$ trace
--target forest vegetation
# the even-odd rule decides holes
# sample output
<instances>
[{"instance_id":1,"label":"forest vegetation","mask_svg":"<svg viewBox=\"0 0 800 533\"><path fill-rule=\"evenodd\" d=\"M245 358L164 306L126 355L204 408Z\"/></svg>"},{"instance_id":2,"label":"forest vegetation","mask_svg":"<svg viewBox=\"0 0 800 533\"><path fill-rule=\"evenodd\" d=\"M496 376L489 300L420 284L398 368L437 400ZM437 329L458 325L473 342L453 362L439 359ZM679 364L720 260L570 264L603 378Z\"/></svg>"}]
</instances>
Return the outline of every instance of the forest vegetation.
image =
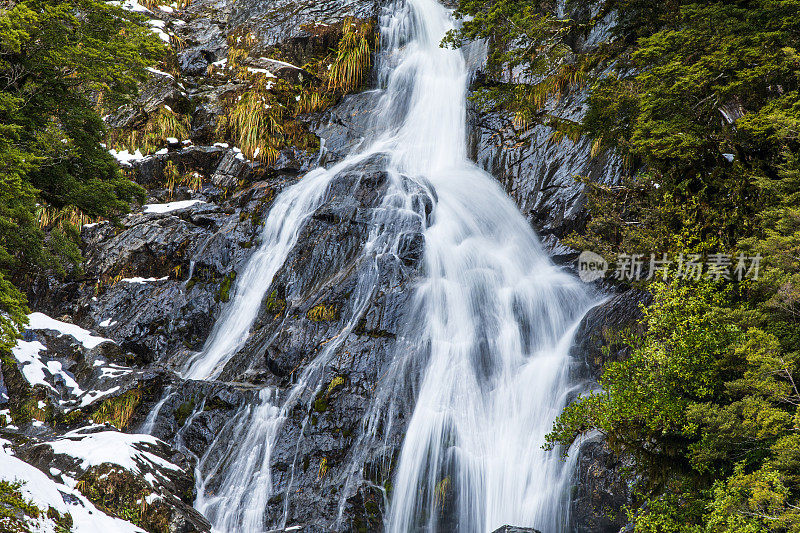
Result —
<instances>
[{"instance_id":1,"label":"forest vegetation","mask_svg":"<svg viewBox=\"0 0 800 533\"><path fill-rule=\"evenodd\" d=\"M164 56L164 44L143 24L143 16L123 11L117 6L98 0L28 0L4 5L0 14L0 190L0 349L10 349L27 314L24 294L17 288L45 271L63 275L80 269L81 258L76 235L81 222L97 216L113 220L127 212L131 201L144 198L144 190L122 175L119 166L102 144L107 130L100 116L131 98L146 75L145 67L155 64Z\"/></svg>"}]
</instances>

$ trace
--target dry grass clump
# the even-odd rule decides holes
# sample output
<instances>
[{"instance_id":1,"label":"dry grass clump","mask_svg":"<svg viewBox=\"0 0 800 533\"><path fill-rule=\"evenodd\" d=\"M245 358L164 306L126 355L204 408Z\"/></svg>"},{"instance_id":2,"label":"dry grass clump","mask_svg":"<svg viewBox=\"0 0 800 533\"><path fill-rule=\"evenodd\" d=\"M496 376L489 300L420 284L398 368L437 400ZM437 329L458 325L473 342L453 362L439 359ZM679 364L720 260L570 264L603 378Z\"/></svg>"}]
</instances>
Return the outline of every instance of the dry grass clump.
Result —
<instances>
[{"instance_id":1,"label":"dry grass clump","mask_svg":"<svg viewBox=\"0 0 800 533\"><path fill-rule=\"evenodd\" d=\"M69 206L58 208L45 205L39 205L36 211L37 221L39 228L43 229L47 229L67 223L77 228L81 227L85 224L94 223L96 219L84 213L78 208L74 206Z\"/></svg>"},{"instance_id":2,"label":"dry grass clump","mask_svg":"<svg viewBox=\"0 0 800 533\"><path fill-rule=\"evenodd\" d=\"M137 407L141 403L142 395L142 390L137 388L129 391L117 397L105 400L97 410L93 413L91 417L95 422L100 424L108 422L120 430L125 429L129 424Z\"/></svg>"},{"instance_id":3,"label":"dry grass clump","mask_svg":"<svg viewBox=\"0 0 800 533\"><path fill-rule=\"evenodd\" d=\"M113 145L120 149L125 149L131 152L139 150L144 154L152 153L163 147L167 139L173 137L180 140L188 138L190 129L189 117L176 112L168 106L164 105L150 115L144 125L118 133L112 141Z\"/></svg>"},{"instance_id":4,"label":"dry grass clump","mask_svg":"<svg viewBox=\"0 0 800 533\"><path fill-rule=\"evenodd\" d=\"M372 59L375 46L375 37L374 26L371 21L357 22L353 19L346 19L343 24L343 34L338 44L335 56L329 72L328 80L328 89L346 92L351 92L359 89L363 86L372 65Z\"/></svg>"}]
</instances>

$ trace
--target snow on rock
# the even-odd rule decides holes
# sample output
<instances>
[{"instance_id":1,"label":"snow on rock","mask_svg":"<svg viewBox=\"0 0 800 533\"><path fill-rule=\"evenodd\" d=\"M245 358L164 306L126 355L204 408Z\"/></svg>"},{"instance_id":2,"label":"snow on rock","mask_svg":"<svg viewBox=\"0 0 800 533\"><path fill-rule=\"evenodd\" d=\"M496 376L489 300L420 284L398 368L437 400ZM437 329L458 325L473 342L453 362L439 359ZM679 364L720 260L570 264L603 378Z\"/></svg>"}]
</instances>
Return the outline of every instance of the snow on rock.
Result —
<instances>
[{"instance_id":1,"label":"snow on rock","mask_svg":"<svg viewBox=\"0 0 800 533\"><path fill-rule=\"evenodd\" d=\"M30 525L33 532L51 532L56 530L53 520L47 517L47 510L51 507L61 514L70 513L73 522L72 531L76 533L144 533L144 531L130 523L107 515L98 509L78 491L64 484L55 482L43 472L14 456L8 441L0 440L0 479L13 482L18 481L24 484L19 489L24 496L45 512Z\"/></svg>"},{"instance_id":2,"label":"snow on rock","mask_svg":"<svg viewBox=\"0 0 800 533\"><path fill-rule=\"evenodd\" d=\"M167 280L168 278L167 276L160 278L142 278L144 277L124 278L119 281L121 282L136 284L143 284L152 282L163 281Z\"/></svg>"},{"instance_id":3,"label":"snow on rock","mask_svg":"<svg viewBox=\"0 0 800 533\"><path fill-rule=\"evenodd\" d=\"M164 21L156 19L152 19L148 21L151 26L151 30L164 42L169 43L170 39L169 35L164 31L165 23Z\"/></svg>"},{"instance_id":4,"label":"snow on rock","mask_svg":"<svg viewBox=\"0 0 800 533\"><path fill-rule=\"evenodd\" d=\"M199 204L205 204L205 201L194 199L196 200L188 200L172 202L161 204L147 204L143 206L144 213L166 213L190 207Z\"/></svg>"},{"instance_id":5,"label":"snow on rock","mask_svg":"<svg viewBox=\"0 0 800 533\"><path fill-rule=\"evenodd\" d=\"M35 341L29 342L20 340L12 349L12 354L20 364L20 369L24 377L32 386L39 385L44 385L49 388L55 390L53 386L46 381L47 373L46 375L47 366L41 359L40 352L47 349L41 342Z\"/></svg>"},{"instance_id":6,"label":"snow on rock","mask_svg":"<svg viewBox=\"0 0 800 533\"><path fill-rule=\"evenodd\" d=\"M44 362L40 353L47 349L41 342L20 340L12 349L12 354L19 363L22 374L31 386L43 385L52 390L58 392L53 383L60 382L68 389L70 394L77 396L84 394L84 392L70 373L63 369L61 362L52 360Z\"/></svg>"},{"instance_id":7,"label":"snow on rock","mask_svg":"<svg viewBox=\"0 0 800 533\"><path fill-rule=\"evenodd\" d=\"M124 150L118 151L112 148L109 152L121 165L126 166L131 166L131 162L140 160L144 158L144 156L138 148L132 155L128 150Z\"/></svg>"},{"instance_id":8,"label":"snow on rock","mask_svg":"<svg viewBox=\"0 0 800 533\"><path fill-rule=\"evenodd\" d=\"M57 331L62 335L69 335L73 337L87 349L91 349L104 342L114 342L110 339L92 335L89 331L78 326L57 320L39 312L36 312L29 315L29 324L28 329L37 330L53 330Z\"/></svg>"},{"instance_id":9,"label":"snow on rock","mask_svg":"<svg viewBox=\"0 0 800 533\"><path fill-rule=\"evenodd\" d=\"M128 0L121 2L117 0L113 0L113 1L106 2L110 5L120 6L124 10L135 12L144 13L152 13L149 9L145 7L140 4L135 0Z\"/></svg>"},{"instance_id":10,"label":"snow on rock","mask_svg":"<svg viewBox=\"0 0 800 533\"><path fill-rule=\"evenodd\" d=\"M150 435L125 433L114 431L103 431L92 433L86 433L96 428L90 426L66 433L63 437L47 443L55 454L67 455L78 460L82 470L108 463L117 465L135 474L140 474L145 471L165 469L175 471L182 471L181 467L146 449L151 446L158 446L161 441Z\"/></svg>"},{"instance_id":11,"label":"snow on rock","mask_svg":"<svg viewBox=\"0 0 800 533\"><path fill-rule=\"evenodd\" d=\"M151 73L154 74L170 78L170 79L174 79L173 75L168 73L151 67L147 67L146 70Z\"/></svg>"},{"instance_id":12,"label":"snow on rock","mask_svg":"<svg viewBox=\"0 0 800 533\"><path fill-rule=\"evenodd\" d=\"M112 394L116 393L120 388L118 385L107 390L102 391L100 390L94 390L86 392L81 398L81 408L85 407L95 402L99 399Z\"/></svg>"}]
</instances>

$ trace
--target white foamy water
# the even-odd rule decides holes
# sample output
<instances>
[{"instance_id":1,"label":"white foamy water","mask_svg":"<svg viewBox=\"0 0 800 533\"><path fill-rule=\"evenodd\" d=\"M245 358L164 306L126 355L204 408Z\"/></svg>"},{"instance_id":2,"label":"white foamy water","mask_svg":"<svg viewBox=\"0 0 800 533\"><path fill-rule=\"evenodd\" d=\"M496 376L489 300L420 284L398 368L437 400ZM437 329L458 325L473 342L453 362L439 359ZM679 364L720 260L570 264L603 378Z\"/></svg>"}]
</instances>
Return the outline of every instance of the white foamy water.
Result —
<instances>
[{"instance_id":1,"label":"white foamy water","mask_svg":"<svg viewBox=\"0 0 800 533\"><path fill-rule=\"evenodd\" d=\"M558 453L542 451L543 439L570 394L568 351L577 322L591 303L581 284L550 263L529 224L493 178L470 163L466 155L465 95L469 72L462 52L439 48L443 35L454 27L449 12L433 0L405 0L387 7L381 21L382 50L378 73L384 91L376 113L374 142L332 169L314 171L277 197L264 226L261 245L236 281L234 293L202 351L187 361L182 376L193 379L215 379L246 341L270 283L296 243L304 225L325 198L328 187L337 174L374 154L386 154L389 188L374 218L350 311L343 321L343 331L305 370L281 402L274 393L263 391L258 403L242 410L200 461L196 507L207 516L218 533L265 531L264 509L272 493L269 456L284 419L303 391L320 386L321 371L356 324L377 287L378 258L397 253L398 227L425 231L423 275L416 292L414 310L403 333L406 345L399 351L358 442L376 438L377 420L396 412L395 391L413 389L417 394L393 477L385 528L390 532L433 531L487 532L505 524L536 527L547 532L566 530L570 465L560 460ZM433 202L431 217L424 217L418 202L420 188Z\"/></svg>"}]
</instances>

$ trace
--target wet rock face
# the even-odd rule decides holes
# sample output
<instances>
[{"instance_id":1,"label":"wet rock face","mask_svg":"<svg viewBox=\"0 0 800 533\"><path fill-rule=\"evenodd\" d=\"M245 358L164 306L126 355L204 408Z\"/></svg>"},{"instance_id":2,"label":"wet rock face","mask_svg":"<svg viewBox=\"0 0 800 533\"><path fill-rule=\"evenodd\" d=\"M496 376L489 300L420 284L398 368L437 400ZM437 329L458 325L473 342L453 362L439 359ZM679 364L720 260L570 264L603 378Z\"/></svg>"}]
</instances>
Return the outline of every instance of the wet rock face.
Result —
<instances>
[{"instance_id":1,"label":"wet rock face","mask_svg":"<svg viewBox=\"0 0 800 533\"><path fill-rule=\"evenodd\" d=\"M575 378L597 381L606 363L622 360L628 356L630 348L622 342L625 335L640 335L644 333L644 328L640 322L643 317L642 309L652 303L652 297L650 293L634 289L630 289L611 296L604 302L589 311L583 319L576 333L575 342L570 352L577 365Z\"/></svg>"},{"instance_id":2,"label":"wet rock face","mask_svg":"<svg viewBox=\"0 0 800 533\"><path fill-rule=\"evenodd\" d=\"M630 468L633 464L622 460L612 453L601 439L594 439L583 444L579 452L571 502L571 530L577 533L616 533L628 522L625 507L633 504L633 487L631 481L624 473L624 468Z\"/></svg>"},{"instance_id":3,"label":"wet rock face","mask_svg":"<svg viewBox=\"0 0 800 533\"><path fill-rule=\"evenodd\" d=\"M592 155L592 139L582 138L576 143L566 138L560 142L553 142L554 129L538 124L527 130L516 126L512 116L500 110L486 112L470 107L468 113L470 131L468 140L470 157L481 167L496 177L532 224L546 248L556 261L570 260L581 252L570 249L561 243L561 239L573 232L581 230L586 221L583 187L575 178L586 177L596 182L611 185L617 182L622 171L622 161L617 155L608 153ZM543 111L566 120L580 122L585 114L589 87L571 91L561 101L551 100ZM578 51L595 48L606 38L615 21L613 11L594 26L587 35L580 36L570 45ZM577 21L587 21L598 13L568 4L565 9L580 10L567 15ZM480 84L480 74L475 83ZM593 9L599 10L599 3Z\"/></svg>"},{"instance_id":4,"label":"wet rock face","mask_svg":"<svg viewBox=\"0 0 800 533\"><path fill-rule=\"evenodd\" d=\"M404 227L398 235L389 231L387 239L400 242L396 253L373 256L363 250L377 230L375 213L390 185L380 161L369 161L334 177L325 200L306 224L297 243L267 291L260 313L247 344L227 365L219 379L226 381L249 381L276 387L281 400L295 382L306 379L309 384L289 406L286 420L282 423L272 454L273 495L267 506L267 523L302 524L311 531L333 529L377 531L381 529L384 496L379 488L391 477L391 464L385 460L400 448L403 419L394 420L395 431L374 447L361 438L362 423L373 403L377 385L387 369L408 304L421 253L421 222ZM424 192L419 191L421 213L425 216ZM340 506L344 506L343 524L338 522ZM338 342L338 347L332 353L326 346ZM406 187L416 187L408 180Z\"/></svg>"},{"instance_id":5,"label":"wet rock face","mask_svg":"<svg viewBox=\"0 0 800 533\"><path fill-rule=\"evenodd\" d=\"M574 177L586 177L601 183L614 184L620 172L621 162L618 158L604 154L595 158L591 156L591 140L583 139L576 144L569 140L558 143L552 142L553 130L545 126L537 126L526 132L517 131L511 117L496 112L485 114L472 110L470 114L471 125L470 144L471 157L483 168L497 178L531 223L552 256L557 260L575 257L576 252L561 244L560 240L574 231L579 231L585 222L583 187ZM586 93L569 96L554 112L571 120L580 120Z\"/></svg>"}]
</instances>

